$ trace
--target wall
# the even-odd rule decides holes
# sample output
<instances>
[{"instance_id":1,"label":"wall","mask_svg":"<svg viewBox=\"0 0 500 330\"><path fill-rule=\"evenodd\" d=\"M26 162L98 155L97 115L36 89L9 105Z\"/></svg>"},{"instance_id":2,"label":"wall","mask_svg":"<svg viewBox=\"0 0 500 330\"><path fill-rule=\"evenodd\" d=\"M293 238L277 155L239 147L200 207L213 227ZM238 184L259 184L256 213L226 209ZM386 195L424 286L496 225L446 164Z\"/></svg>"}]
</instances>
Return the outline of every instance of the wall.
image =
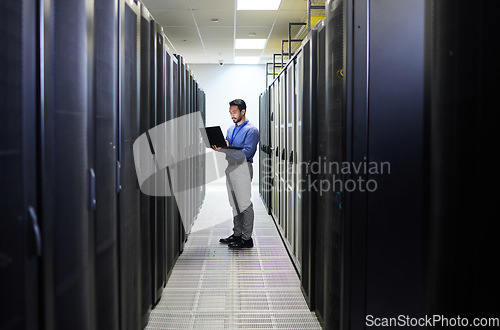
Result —
<instances>
[{"instance_id":1,"label":"wall","mask_svg":"<svg viewBox=\"0 0 500 330\"><path fill-rule=\"evenodd\" d=\"M206 93L206 126L221 126L224 136L227 130L233 123L229 114L229 102L234 99L239 98L243 99L247 105L247 117L254 126L259 127L259 95L266 89L266 76L265 65L233 65L227 64L223 66L216 64L189 64L189 68L193 71L195 78ZM253 184L258 184L258 177L259 151L257 150L253 161L254 171Z\"/></svg>"}]
</instances>

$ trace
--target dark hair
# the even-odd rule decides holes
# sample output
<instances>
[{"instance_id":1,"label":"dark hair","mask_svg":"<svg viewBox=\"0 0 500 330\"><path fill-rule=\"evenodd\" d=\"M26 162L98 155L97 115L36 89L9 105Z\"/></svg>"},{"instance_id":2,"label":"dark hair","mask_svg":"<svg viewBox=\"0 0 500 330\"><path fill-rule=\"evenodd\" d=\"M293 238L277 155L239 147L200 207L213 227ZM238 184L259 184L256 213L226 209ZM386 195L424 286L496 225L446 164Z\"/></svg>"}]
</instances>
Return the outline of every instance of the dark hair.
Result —
<instances>
[{"instance_id":1,"label":"dark hair","mask_svg":"<svg viewBox=\"0 0 500 330\"><path fill-rule=\"evenodd\" d=\"M240 111L245 110L246 110L246 104L244 100L240 99L235 99L229 103L231 107L232 106L237 106Z\"/></svg>"}]
</instances>

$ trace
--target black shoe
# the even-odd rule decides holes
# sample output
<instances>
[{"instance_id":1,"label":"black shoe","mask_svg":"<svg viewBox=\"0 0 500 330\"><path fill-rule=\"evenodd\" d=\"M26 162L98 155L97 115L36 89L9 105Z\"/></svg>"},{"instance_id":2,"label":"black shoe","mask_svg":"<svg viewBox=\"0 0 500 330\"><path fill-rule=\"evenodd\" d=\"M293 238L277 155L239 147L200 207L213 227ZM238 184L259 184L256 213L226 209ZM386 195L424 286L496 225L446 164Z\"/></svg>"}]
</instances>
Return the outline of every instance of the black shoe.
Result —
<instances>
[{"instance_id":1,"label":"black shoe","mask_svg":"<svg viewBox=\"0 0 500 330\"><path fill-rule=\"evenodd\" d=\"M252 238L248 239L250 240L246 240L242 239L239 241L234 242L229 244L229 248L239 249L240 248L250 248L254 247Z\"/></svg>"},{"instance_id":2,"label":"black shoe","mask_svg":"<svg viewBox=\"0 0 500 330\"><path fill-rule=\"evenodd\" d=\"M241 236L238 236L232 235L226 238L222 238L218 241L221 243L227 244L235 242L238 242L242 240Z\"/></svg>"}]
</instances>

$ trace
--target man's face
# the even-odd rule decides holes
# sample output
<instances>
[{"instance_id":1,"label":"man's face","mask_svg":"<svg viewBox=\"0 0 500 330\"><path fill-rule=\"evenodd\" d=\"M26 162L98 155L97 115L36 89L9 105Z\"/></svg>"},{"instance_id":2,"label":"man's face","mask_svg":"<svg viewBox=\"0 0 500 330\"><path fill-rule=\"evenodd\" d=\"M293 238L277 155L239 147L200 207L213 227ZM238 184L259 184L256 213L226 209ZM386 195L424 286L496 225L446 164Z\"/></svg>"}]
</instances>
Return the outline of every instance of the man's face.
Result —
<instances>
[{"instance_id":1,"label":"man's face","mask_svg":"<svg viewBox=\"0 0 500 330\"><path fill-rule=\"evenodd\" d=\"M238 107L239 106L230 106L229 111L231 118L235 124L241 121L244 115L243 110L241 112Z\"/></svg>"}]
</instances>

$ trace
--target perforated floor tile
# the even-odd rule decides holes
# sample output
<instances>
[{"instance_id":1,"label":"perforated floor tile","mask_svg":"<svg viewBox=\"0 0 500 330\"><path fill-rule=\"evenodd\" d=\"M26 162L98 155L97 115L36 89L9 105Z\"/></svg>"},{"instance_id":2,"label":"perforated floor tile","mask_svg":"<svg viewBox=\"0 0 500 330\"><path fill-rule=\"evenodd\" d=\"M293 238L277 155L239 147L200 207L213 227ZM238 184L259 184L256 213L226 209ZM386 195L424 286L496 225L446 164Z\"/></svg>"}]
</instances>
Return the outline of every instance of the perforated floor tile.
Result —
<instances>
[{"instance_id":1,"label":"perforated floor tile","mask_svg":"<svg viewBox=\"0 0 500 330\"><path fill-rule=\"evenodd\" d=\"M254 185L253 200L255 213L254 234L254 247L250 249L232 250L225 245L219 243L219 238L230 236L232 225L231 211L227 198L225 185L217 184L207 185L205 202L189 236L188 241L174 268L158 305L153 309L146 329L322 329L314 313L309 310L301 292L299 279L272 220L267 213Z\"/></svg>"}]
</instances>

